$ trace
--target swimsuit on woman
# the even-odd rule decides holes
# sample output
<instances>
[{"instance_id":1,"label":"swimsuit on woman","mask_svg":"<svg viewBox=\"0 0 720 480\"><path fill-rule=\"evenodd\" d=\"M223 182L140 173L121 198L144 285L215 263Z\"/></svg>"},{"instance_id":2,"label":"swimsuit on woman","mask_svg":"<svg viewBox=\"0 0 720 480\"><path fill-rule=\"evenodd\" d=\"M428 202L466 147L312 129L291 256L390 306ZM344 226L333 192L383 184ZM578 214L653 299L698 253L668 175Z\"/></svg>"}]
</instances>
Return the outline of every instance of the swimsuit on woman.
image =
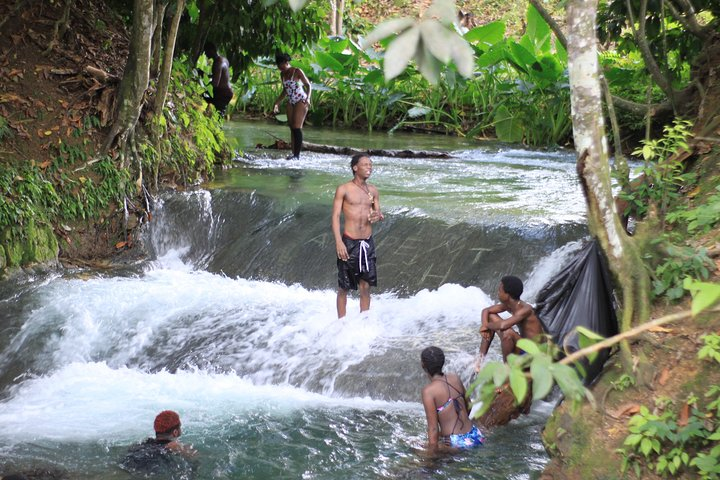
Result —
<instances>
[{"instance_id":1,"label":"swimsuit on woman","mask_svg":"<svg viewBox=\"0 0 720 480\"><path fill-rule=\"evenodd\" d=\"M484 441L484 437L474 424L472 429L468 432L461 434L453 434L441 437L441 440L449 446L455 448L469 448L482 445ZM442 406L435 408L439 414L452 403L457 415L453 430L454 431L459 421L462 428L463 423L459 416L462 408L458 399L464 399L463 394L448 382L446 377L444 377L448 390L448 399ZM459 395L453 398L450 390L451 386Z\"/></svg>"},{"instance_id":2,"label":"swimsuit on woman","mask_svg":"<svg viewBox=\"0 0 720 480\"><path fill-rule=\"evenodd\" d=\"M304 102L307 101L307 94L304 89L301 81L293 79L295 72L294 70L289 80L283 80L285 91L291 105L295 105L300 102Z\"/></svg>"}]
</instances>

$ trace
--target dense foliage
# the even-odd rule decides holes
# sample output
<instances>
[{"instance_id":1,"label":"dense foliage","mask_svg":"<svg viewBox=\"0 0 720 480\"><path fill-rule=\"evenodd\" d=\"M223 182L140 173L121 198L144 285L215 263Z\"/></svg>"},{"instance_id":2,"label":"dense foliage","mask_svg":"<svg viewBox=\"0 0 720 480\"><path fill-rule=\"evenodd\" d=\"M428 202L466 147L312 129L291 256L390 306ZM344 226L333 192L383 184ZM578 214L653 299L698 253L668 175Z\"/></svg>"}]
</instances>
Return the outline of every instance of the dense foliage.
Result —
<instances>
[{"instance_id":1,"label":"dense foliage","mask_svg":"<svg viewBox=\"0 0 720 480\"><path fill-rule=\"evenodd\" d=\"M570 136L569 95L566 67L568 55L553 39L550 28L531 6L527 12L528 29L520 39L505 38L505 24L500 21L475 28L463 34L478 60L471 78L465 78L452 63L440 71L442 81L432 85L414 66L387 83L383 71L384 63L391 61L371 48L364 48L349 38L335 37L320 39L312 50L293 61L293 65L303 69L313 84L314 92L310 119L315 125L350 126L363 125L367 130L409 128L470 136L493 135L504 141L541 145L563 144ZM252 81L236 108L269 114L280 91L280 83L272 62L268 60L252 69Z\"/></svg>"}]
</instances>

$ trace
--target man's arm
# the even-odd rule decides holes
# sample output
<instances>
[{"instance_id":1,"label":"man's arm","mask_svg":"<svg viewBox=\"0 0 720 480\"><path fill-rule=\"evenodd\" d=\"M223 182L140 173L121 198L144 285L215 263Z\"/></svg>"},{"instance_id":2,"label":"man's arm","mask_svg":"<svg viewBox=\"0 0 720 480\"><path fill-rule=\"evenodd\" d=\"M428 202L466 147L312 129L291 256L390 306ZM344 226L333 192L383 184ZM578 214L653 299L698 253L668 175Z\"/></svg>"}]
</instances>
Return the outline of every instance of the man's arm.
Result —
<instances>
[{"instance_id":1,"label":"man's arm","mask_svg":"<svg viewBox=\"0 0 720 480\"><path fill-rule=\"evenodd\" d=\"M375 186L371 186L371 191L373 195L373 204L371 207L371 212L369 218L369 223L374 223L378 221L384 220L384 216L382 213L380 206L380 197L379 192Z\"/></svg>"},{"instance_id":2,"label":"man's arm","mask_svg":"<svg viewBox=\"0 0 720 480\"><path fill-rule=\"evenodd\" d=\"M223 63L222 58L216 58L213 63L211 84L215 90L215 88L219 87L223 68Z\"/></svg>"},{"instance_id":3,"label":"man's arm","mask_svg":"<svg viewBox=\"0 0 720 480\"><path fill-rule=\"evenodd\" d=\"M340 226L340 220L345 193L345 188L343 184L337 187L333 203L331 219L331 225L336 247L336 251L338 258L344 261L348 260L348 253L344 243L342 240L342 236Z\"/></svg>"},{"instance_id":4,"label":"man's arm","mask_svg":"<svg viewBox=\"0 0 720 480\"><path fill-rule=\"evenodd\" d=\"M508 329L524 320L530 316L533 311L529 305L525 304L510 317L506 319L499 321L488 321L487 328L494 331L503 331Z\"/></svg>"}]
</instances>

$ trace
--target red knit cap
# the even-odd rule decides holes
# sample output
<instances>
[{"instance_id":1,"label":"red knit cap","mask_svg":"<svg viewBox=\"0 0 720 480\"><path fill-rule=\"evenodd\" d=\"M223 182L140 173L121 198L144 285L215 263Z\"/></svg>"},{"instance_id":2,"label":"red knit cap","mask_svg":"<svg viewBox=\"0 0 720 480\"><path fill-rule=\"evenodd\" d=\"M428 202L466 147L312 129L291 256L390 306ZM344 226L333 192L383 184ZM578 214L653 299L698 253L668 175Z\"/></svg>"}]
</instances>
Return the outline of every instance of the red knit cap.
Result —
<instances>
[{"instance_id":1,"label":"red knit cap","mask_svg":"<svg viewBox=\"0 0 720 480\"><path fill-rule=\"evenodd\" d=\"M159 413L156 417L154 423L154 429L156 433L168 433L175 428L179 427L181 423L179 416L176 412L170 410L166 410Z\"/></svg>"}]
</instances>

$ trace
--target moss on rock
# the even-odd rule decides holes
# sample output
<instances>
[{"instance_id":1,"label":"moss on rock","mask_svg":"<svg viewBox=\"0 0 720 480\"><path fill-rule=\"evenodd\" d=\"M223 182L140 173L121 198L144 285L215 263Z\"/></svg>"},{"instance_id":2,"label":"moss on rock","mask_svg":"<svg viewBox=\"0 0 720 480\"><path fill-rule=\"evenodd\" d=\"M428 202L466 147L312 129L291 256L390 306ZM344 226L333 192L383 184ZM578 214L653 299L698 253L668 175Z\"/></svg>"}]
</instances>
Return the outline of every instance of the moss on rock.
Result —
<instances>
[{"instance_id":1,"label":"moss on rock","mask_svg":"<svg viewBox=\"0 0 720 480\"><path fill-rule=\"evenodd\" d=\"M57 239L51 227L47 225L39 225L31 220L26 226L24 230L24 238L14 238L8 228L0 236L2 242L1 249L3 259L0 263L0 269L24 267L39 264L56 261L59 253L59 247Z\"/></svg>"}]
</instances>

